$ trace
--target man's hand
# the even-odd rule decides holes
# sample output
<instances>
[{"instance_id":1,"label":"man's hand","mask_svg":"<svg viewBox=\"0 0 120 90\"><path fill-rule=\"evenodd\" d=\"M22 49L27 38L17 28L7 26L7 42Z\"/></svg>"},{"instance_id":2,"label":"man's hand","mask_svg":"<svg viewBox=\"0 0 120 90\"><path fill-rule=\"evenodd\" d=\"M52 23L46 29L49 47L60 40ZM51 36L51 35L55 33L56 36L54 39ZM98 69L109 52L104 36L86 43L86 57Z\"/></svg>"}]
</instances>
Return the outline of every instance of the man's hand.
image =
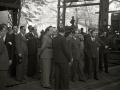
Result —
<instances>
[{"instance_id":1,"label":"man's hand","mask_svg":"<svg viewBox=\"0 0 120 90\"><path fill-rule=\"evenodd\" d=\"M69 64L69 67L71 67L73 63L73 58L72 58Z\"/></svg>"},{"instance_id":2,"label":"man's hand","mask_svg":"<svg viewBox=\"0 0 120 90\"><path fill-rule=\"evenodd\" d=\"M11 45L12 45L12 42L7 42Z\"/></svg>"},{"instance_id":3,"label":"man's hand","mask_svg":"<svg viewBox=\"0 0 120 90\"><path fill-rule=\"evenodd\" d=\"M9 60L9 65L13 64L12 63L12 60Z\"/></svg>"},{"instance_id":4,"label":"man's hand","mask_svg":"<svg viewBox=\"0 0 120 90\"><path fill-rule=\"evenodd\" d=\"M20 59L19 61L21 64L22 60L22 59Z\"/></svg>"},{"instance_id":5,"label":"man's hand","mask_svg":"<svg viewBox=\"0 0 120 90\"><path fill-rule=\"evenodd\" d=\"M20 54L18 54L19 57L23 57L22 56L21 52Z\"/></svg>"},{"instance_id":6,"label":"man's hand","mask_svg":"<svg viewBox=\"0 0 120 90\"><path fill-rule=\"evenodd\" d=\"M107 47L109 46L105 46L105 49L109 48Z\"/></svg>"}]
</instances>

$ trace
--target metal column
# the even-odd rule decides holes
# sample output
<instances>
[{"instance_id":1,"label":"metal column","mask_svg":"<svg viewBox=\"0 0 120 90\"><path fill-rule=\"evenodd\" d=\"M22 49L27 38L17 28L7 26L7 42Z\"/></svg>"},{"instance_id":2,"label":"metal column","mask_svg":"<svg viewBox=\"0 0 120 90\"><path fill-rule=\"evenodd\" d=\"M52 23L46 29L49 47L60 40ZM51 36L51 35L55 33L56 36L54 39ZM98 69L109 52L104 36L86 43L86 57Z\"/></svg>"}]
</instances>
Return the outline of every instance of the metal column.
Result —
<instances>
[{"instance_id":1,"label":"metal column","mask_svg":"<svg viewBox=\"0 0 120 90\"><path fill-rule=\"evenodd\" d=\"M60 23L60 6L59 8L60 4L60 1L62 0L58 0L58 8L57 6L58 10L57 21L57 27L59 27Z\"/></svg>"},{"instance_id":2,"label":"metal column","mask_svg":"<svg viewBox=\"0 0 120 90\"><path fill-rule=\"evenodd\" d=\"M17 10L13 10L13 26L17 26L18 24L18 19L17 14L18 16L18 10L16 9Z\"/></svg>"},{"instance_id":3,"label":"metal column","mask_svg":"<svg viewBox=\"0 0 120 90\"><path fill-rule=\"evenodd\" d=\"M100 0L100 5L99 18L99 28L100 32L102 32L106 30L107 32L108 28L108 18L109 4L109 0Z\"/></svg>"},{"instance_id":4,"label":"metal column","mask_svg":"<svg viewBox=\"0 0 120 90\"><path fill-rule=\"evenodd\" d=\"M63 18L62 16L63 22L62 21L63 24L63 28L65 25L65 19L66 7L66 0L64 0L63 5Z\"/></svg>"}]
</instances>

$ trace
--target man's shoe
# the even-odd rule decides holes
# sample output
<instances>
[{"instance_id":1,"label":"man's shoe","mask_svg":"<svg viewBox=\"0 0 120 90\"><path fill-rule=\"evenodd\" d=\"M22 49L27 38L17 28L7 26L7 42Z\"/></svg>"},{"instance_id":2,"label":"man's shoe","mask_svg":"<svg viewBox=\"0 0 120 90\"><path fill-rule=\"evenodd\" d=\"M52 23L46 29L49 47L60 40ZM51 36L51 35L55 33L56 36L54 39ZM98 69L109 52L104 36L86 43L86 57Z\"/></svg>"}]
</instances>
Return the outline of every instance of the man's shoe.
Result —
<instances>
[{"instance_id":1,"label":"man's shoe","mask_svg":"<svg viewBox=\"0 0 120 90\"><path fill-rule=\"evenodd\" d=\"M75 80L73 79L70 80L73 82L75 82Z\"/></svg>"},{"instance_id":2,"label":"man's shoe","mask_svg":"<svg viewBox=\"0 0 120 90\"><path fill-rule=\"evenodd\" d=\"M48 87L42 87L48 89L54 89L50 86Z\"/></svg>"},{"instance_id":3,"label":"man's shoe","mask_svg":"<svg viewBox=\"0 0 120 90\"><path fill-rule=\"evenodd\" d=\"M52 82L56 81L54 79L50 79L51 83Z\"/></svg>"},{"instance_id":4,"label":"man's shoe","mask_svg":"<svg viewBox=\"0 0 120 90\"><path fill-rule=\"evenodd\" d=\"M16 79L15 80L19 82L24 82L22 80Z\"/></svg>"},{"instance_id":5,"label":"man's shoe","mask_svg":"<svg viewBox=\"0 0 120 90\"><path fill-rule=\"evenodd\" d=\"M23 76L22 80L26 80L25 76L24 78Z\"/></svg>"},{"instance_id":6,"label":"man's shoe","mask_svg":"<svg viewBox=\"0 0 120 90\"><path fill-rule=\"evenodd\" d=\"M87 76L87 79L91 79L91 76Z\"/></svg>"},{"instance_id":7,"label":"man's shoe","mask_svg":"<svg viewBox=\"0 0 120 90\"><path fill-rule=\"evenodd\" d=\"M96 80L100 80L98 78L94 78Z\"/></svg>"},{"instance_id":8,"label":"man's shoe","mask_svg":"<svg viewBox=\"0 0 120 90\"><path fill-rule=\"evenodd\" d=\"M86 82L86 80L80 80L78 81Z\"/></svg>"},{"instance_id":9,"label":"man's shoe","mask_svg":"<svg viewBox=\"0 0 120 90\"><path fill-rule=\"evenodd\" d=\"M107 71L104 72L109 74L109 72Z\"/></svg>"},{"instance_id":10,"label":"man's shoe","mask_svg":"<svg viewBox=\"0 0 120 90\"><path fill-rule=\"evenodd\" d=\"M102 70L98 72L100 73L104 72L102 71Z\"/></svg>"}]
</instances>

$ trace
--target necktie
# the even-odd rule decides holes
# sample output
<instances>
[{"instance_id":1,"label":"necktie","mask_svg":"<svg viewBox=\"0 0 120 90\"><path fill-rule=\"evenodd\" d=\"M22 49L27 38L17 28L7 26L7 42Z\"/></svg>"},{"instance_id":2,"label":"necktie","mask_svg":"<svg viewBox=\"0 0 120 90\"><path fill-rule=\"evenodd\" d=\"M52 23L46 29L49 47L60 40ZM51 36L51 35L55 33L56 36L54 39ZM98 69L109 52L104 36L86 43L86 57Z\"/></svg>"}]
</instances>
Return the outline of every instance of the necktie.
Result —
<instances>
[{"instance_id":1,"label":"necktie","mask_svg":"<svg viewBox=\"0 0 120 90\"><path fill-rule=\"evenodd\" d=\"M23 37L25 39L26 39L24 34Z\"/></svg>"}]
</instances>

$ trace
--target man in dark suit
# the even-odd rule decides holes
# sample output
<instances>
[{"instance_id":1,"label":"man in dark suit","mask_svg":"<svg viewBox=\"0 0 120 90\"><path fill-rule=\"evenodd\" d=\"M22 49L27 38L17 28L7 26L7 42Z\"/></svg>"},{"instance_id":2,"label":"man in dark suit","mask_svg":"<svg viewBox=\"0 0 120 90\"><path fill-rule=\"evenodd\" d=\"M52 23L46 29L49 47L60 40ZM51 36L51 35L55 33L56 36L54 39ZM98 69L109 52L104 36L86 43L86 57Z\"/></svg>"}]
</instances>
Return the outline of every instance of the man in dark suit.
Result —
<instances>
[{"instance_id":1,"label":"man in dark suit","mask_svg":"<svg viewBox=\"0 0 120 90\"><path fill-rule=\"evenodd\" d=\"M7 71L8 73L9 63L9 59L7 50L3 40L4 35L5 37L6 31L3 25L0 25L0 90L4 90L6 85Z\"/></svg>"},{"instance_id":2,"label":"man in dark suit","mask_svg":"<svg viewBox=\"0 0 120 90\"><path fill-rule=\"evenodd\" d=\"M94 79L99 80L97 76L97 60L99 52L99 46L100 44L104 45L104 41L103 43L99 38L95 37L95 30L92 30L91 32L91 36L89 39L88 37L85 43L85 49L86 47L85 51L86 50L89 61L88 69L89 67L88 74L88 79L92 78L91 77L92 71L92 65L93 63L94 73Z\"/></svg>"},{"instance_id":3,"label":"man in dark suit","mask_svg":"<svg viewBox=\"0 0 120 90\"><path fill-rule=\"evenodd\" d=\"M32 25L29 25L28 28L29 32L25 34L25 36L28 40L28 35L31 33Z\"/></svg>"},{"instance_id":4,"label":"man in dark suit","mask_svg":"<svg viewBox=\"0 0 120 90\"><path fill-rule=\"evenodd\" d=\"M100 52L99 55L100 55L99 58L99 72L102 72L103 70L103 60L104 62L105 72L108 73L108 56L109 50L108 50L106 46L106 48L103 46L101 46L99 52ZM103 32L103 36L100 37L100 39L104 42L107 47L108 43L108 37L106 36L107 32L105 32L107 31Z\"/></svg>"},{"instance_id":5,"label":"man in dark suit","mask_svg":"<svg viewBox=\"0 0 120 90\"><path fill-rule=\"evenodd\" d=\"M81 81L85 81L83 73L83 63L82 54L80 50L80 41L77 37L78 31L72 31L72 36L70 40L71 43L68 43L72 45L69 45L71 50L70 49L71 53L71 54L73 58L73 65L71 67L71 81L75 82L75 78L76 70L77 70L80 82Z\"/></svg>"},{"instance_id":6,"label":"man in dark suit","mask_svg":"<svg viewBox=\"0 0 120 90\"><path fill-rule=\"evenodd\" d=\"M3 39L4 39L4 42L6 46L8 53L9 59L12 63L11 50L12 43L11 38L12 31L11 27L6 28L7 30L7 32Z\"/></svg>"},{"instance_id":7,"label":"man in dark suit","mask_svg":"<svg viewBox=\"0 0 120 90\"><path fill-rule=\"evenodd\" d=\"M31 30L31 32L28 36L29 38L27 42L28 50L28 62L27 75L31 77L33 77L37 72L37 64L36 66L37 62L37 51L38 53L37 48L37 40L35 36L35 31L33 27Z\"/></svg>"},{"instance_id":8,"label":"man in dark suit","mask_svg":"<svg viewBox=\"0 0 120 90\"><path fill-rule=\"evenodd\" d=\"M68 47L68 44L66 38L64 36L65 29L63 28L59 28L59 34L54 38L53 39L53 58L55 62L55 90L69 90L69 64L70 60L72 62L73 60L71 56L70 51Z\"/></svg>"},{"instance_id":9,"label":"man in dark suit","mask_svg":"<svg viewBox=\"0 0 120 90\"><path fill-rule=\"evenodd\" d=\"M26 61L27 61L28 50L27 45L27 41L25 37L25 34L26 30L24 26L21 26L20 29L20 33L16 36L15 40L16 44L15 46L16 48L16 53L18 57L17 61L16 70L16 80L20 81L21 83L22 79L25 79L24 75L25 77L25 70L27 65Z\"/></svg>"},{"instance_id":10,"label":"man in dark suit","mask_svg":"<svg viewBox=\"0 0 120 90\"><path fill-rule=\"evenodd\" d=\"M12 42L11 49L11 54L10 52L12 63L10 67L11 72L11 76L15 77L16 75L16 60L17 62L16 58L17 60L15 52L16 51L15 42L15 38L18 32L18 27L17 26L13 26L13 33L11 35L11 44Z\"/></svg>"},{"instance_id":11,"label":"man in dark suit","mask_svg":"<svg viewBox=\"0 0 120 90\"><path fill-rule=\"evenodd\" d=\"M89 67L88 68L89 62L89 60L87 55L88 55L86 51L87 51L85 47L84 48L84 53L85 57L84 60L84 72L87 76L88 75ZM86 42L87 38L90 38L91 36L91 30L93 29L89 28L88 31L88 35L87 33L84 37L84 44Z\"/></svg>"},{"instance_id":12,"label":"man in dark suit","mask_svg":"<svg viewBox=\"0 0 120 90\"><path fill-rule=\"evenodd\" d=\"M88 40L86 39L89 38L91 37L91 33L92 29L90 27L88 30L88 34L84 35L84 41Z\"/></svg>"}]
</instances>

